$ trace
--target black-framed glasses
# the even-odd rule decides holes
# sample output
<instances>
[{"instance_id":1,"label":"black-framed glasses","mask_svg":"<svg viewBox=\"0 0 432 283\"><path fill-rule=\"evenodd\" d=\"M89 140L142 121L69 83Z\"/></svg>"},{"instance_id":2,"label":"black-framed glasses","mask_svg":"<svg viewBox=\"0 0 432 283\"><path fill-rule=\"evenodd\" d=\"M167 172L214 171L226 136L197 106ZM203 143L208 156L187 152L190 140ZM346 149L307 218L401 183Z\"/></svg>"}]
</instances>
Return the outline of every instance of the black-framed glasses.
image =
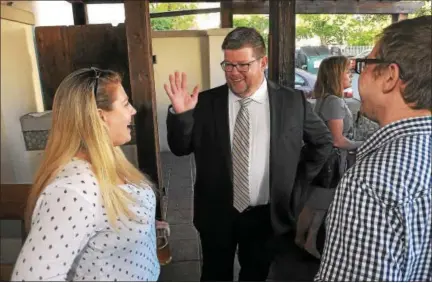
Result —
<instances>
[{"instance_id":1,"label":"black-framed glasses","mask_svg":"<svg viewBox=\"0 0 432 283\"><path fill-rule=\"evenodd\" d=\"M93 91L95 97L96 97L98 88L98 81L102 73L102 70L94 67L91 67L91 69L94 73L95 77L94 76L95 80L95 83Z\"/></svg>"},{"instance_id":2,"label":"black-framed glasses","mask_svg":"<svg viewBox=\"0 0 432 283\"><path fill-rule=\"evenodd\" d=\"M402 80L402 70L400 66L397 62L388 61L380 59L374 58L358 58L360 59L355 59L355 67L354 69L357 74L361 74L367 64L396 64L399 68L399 76Z\"/></svg>"},{"instance_id":3,"label":"black-framed glasses","mask_svg":"<svg viewBox=\"0 0 432 283\"><path fill-rule=\"evenodd\" d=\"M252 64L256 61L262 58L262 57L255 59L246 63L242 63L234 64L224 61L223 60L220 64L222 68L225 72L232 72L235 66L239 72L248 72L251 64Z\"/></svg>"}]
</instances>

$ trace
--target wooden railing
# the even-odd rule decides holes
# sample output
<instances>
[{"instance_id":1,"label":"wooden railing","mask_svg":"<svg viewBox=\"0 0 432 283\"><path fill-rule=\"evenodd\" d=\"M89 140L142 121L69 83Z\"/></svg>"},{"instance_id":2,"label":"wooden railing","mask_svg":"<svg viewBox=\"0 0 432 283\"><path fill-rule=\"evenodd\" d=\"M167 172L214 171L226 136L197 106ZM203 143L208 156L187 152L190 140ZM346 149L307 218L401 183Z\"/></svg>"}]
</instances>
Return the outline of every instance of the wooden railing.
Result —
<instances>
[{"instance_id":1,"label":"wooden railing","mask_svg":"<svg viewBox=\"0 0 432 283\"><path fill-rule=\"evenodd\" d=\"M24 214L28 195L32 184L1 184L0 189L0 220L20 220L22 224L22 240L26 239L25 238L24 219ZM0 281L10 281L11 275L13 268L13 264L6 264L0 263Z\"/></svg>"}]
</instances>

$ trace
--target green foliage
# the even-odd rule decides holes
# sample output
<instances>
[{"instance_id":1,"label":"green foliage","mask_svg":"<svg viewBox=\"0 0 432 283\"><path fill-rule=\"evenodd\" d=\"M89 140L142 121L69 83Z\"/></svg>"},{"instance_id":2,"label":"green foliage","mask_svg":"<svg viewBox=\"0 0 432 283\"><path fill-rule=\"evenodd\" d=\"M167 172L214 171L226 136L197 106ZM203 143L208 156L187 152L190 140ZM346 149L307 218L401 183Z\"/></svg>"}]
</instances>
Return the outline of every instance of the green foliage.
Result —
<instances>
[{"instance_id":1,"label":"green foliage","mask_svg":"<svg viewBox=\"0 0 432 283\"><path fill-rule=\"evenodd\" d=\"M374 45L376 38L381 31L387 26L391 23L391 15L360 15L355 17L355 19L347 22L345 33L346 44L353 46L367 46Z\"/></svg>"},{"instance_id":2,"label":"green foliage","mask_svg":"<svg viewBox=\"0 0 432 283\"><path fill-rule=\"evenodd\" d=\"M432 12L431 1L425 1L423 7L422 7L417 11L408 18L413 18L426 15L432 15Z\"/></svg>"},{"instance_id":3,"label":"green foliage","mask_svg":"<svg viewBox=\"0 0 432 283\"><path fill-rule=\"evenodd\" d=\"M344 40L343 26L344 26L347 20L347 16L343 15L331 15L323 14L321 15L310 14L306 15L298 15L300 23L297 26L297 38L304 39L311 38L314 36L318 36L320 39L322 45L338 44L342 44Z\"/></svg>"},{"instance_id":4,"label":"green foliage","mask_svg":"<svg viewBox=\"0 0 432 283\"><path fill-rule=\"evenodd\" d=\"M307 14L299 15L299 23L297 26L297 38L302 39L307 39L315 36L319 37L322 45L340 44L344 44L362 46L372 45L377 34L386 26L390 23L390 17L386 15L331 15L325 14L321 15Z\"/></svg>"},{"instance_id":5,"label":"green foliage","mask_svg":"<svg viewBox=\"0 0 432 283\"><path fill-rule=\"evenodd\" d=\"M195 27L195 15L188 15L186 16L169 17L159 18L152 18L151 21L152 30L162 31L167 30L187 30ZM192 3L150 3L150 13L172 11L185 10L196 9L198 4Z\"/></svg>"},{"instance_id":6,"label":"green foliage","mask_svg":"<svg viewBox=\"0 0 432 283\"><path fill-rule=\"evenodd\" d=\"M320 38L321 44L325 45L338 44L343 44L363 46L373 45L375 39L381 30L390 23L392 17L385 15L329 15L325 14L319 15L311 14L297 15L296 39L308 39L317 36ZM234 27L245 26L256 28L264 38L266 45L268 44L269 24L269 20L267 15L234 15Z\"/></svg>"}]
</instances>

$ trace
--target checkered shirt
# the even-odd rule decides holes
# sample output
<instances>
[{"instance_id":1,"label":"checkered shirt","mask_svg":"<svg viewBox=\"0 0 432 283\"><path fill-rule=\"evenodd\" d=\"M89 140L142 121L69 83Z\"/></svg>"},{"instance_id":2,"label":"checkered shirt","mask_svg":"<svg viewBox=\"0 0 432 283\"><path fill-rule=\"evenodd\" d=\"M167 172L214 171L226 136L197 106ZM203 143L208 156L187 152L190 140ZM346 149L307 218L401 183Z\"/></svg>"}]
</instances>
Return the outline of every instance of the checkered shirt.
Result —
<instances>
[{"instance_id":1,"label":"checkered shirt","mask_svg":"<svg viewBox=\"0 0 432 283\"><path fill-rule=\"evenodd\" d=\"M432 162L432 116L400 120L378 130L360 147L355 165L346 172L338 186L326 220L326 240L322 260L315 281L432 281Z\"/></svg>"}]
</instances>

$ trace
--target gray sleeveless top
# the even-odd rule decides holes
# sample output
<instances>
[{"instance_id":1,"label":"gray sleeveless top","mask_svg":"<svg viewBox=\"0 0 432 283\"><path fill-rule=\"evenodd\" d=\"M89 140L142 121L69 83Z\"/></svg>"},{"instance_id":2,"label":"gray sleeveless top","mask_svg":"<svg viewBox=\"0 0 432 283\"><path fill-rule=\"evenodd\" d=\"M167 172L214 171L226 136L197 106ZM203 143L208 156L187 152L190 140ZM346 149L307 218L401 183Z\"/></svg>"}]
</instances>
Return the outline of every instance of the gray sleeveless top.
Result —
<instances>
[{"instance_id":1,"label":"gray sleeveless top","mask_svg":"<svg viewBox=\"0 0 432 283\"><path fill-rule=\"evenodd\" d=\"M316 100L315 108L315 112L319 115L322 120L326 122L330 120L339 119L343 119L343 135L351 140L353 137L353 116L351 111L343 98L338 97L334 95L327 95L326 97L320 98Z\"/></svg>"}]
</instances>

